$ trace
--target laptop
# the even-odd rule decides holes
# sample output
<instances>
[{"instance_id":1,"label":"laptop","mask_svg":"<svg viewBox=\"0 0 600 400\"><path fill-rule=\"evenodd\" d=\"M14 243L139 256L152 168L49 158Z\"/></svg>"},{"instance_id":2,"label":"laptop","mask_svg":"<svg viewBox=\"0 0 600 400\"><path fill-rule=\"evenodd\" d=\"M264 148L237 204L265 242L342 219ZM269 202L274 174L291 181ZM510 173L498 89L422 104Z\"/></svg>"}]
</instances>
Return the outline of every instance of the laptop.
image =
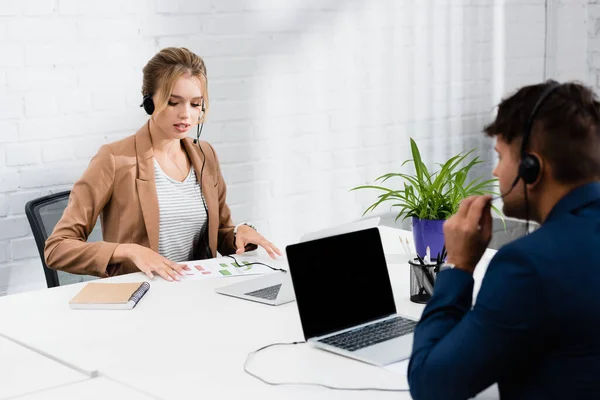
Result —
<instances>
[{"instance_id":1,"label":"laptop","mask_svg":"<svg viewBox=\"0 0 600 400\"><path fill-rule=\"evenodd\" d=\"M289 276L289 272L274 272L256 278L217 288L216 292L221 294L275 306L291 302L294 298L293 286Z\"/></svg>"},{"instance_id":2,"label":"laptop","mask_svg":"<svg viewBox=\"0 0 600 400\"><path fill-rule=\"evenodd\" d=\"M275 306L288 303L294 300L294 293L292 284L288 273L276 272L278 273L267 274L250 280L246 280L215 289L217 293ZM378 226L380 218L376 217L346 224L310 233L303 236L301 241L305 241L335 235L341 233L350 232Z\"/></svg>"},{"instance_id":3,"label":"laptop","mask_svg":"<svg viewBox=\"0 0 600 400\"><path fill-rule=\"evenodd\" d=\"M304 336L307 342L322 349L372 364L381 366L408 359L412 351L413 333L417 321L397 314L380 235L377 227L291 245L286 248L289 267Z\"/></svg>"},{"instance_id":4,"label":"laptop","mask_svg":"<svg viewBox=\"0 0 600 400\"><path fill-rule=\"evenodd\" d=\"M371 218L355 221L341 225L309 233L303 235L300 241L303 242L341 234L351 232L373 228L377 227L380 222L380 217Z\"/></svg>"}]
</instances>

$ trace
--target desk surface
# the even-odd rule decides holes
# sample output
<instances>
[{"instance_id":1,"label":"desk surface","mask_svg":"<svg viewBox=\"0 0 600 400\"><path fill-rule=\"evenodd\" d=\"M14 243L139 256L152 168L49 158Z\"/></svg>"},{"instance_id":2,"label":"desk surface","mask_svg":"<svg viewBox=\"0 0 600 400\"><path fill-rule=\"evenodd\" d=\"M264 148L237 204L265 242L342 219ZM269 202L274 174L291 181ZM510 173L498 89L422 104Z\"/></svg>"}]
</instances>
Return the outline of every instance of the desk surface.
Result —
<instances>
[{"instance_id":1,"label":"desk surface","mask_svg":"<svg viewBox=\"0 0 600 400\"><path fill-rule=\"evenodd\" d=\"M0 399L6 399L40 391L46 389L69 384L86 380L90 377L36 352L20 345L0 335Z\"/></svg>"},{"instance_id":2,"label":"desk surface","mask_svg":"<svg viewBox=\"0 0 600 400\"><path fill-rule=\"evenodd\" d=\"M295 302L276 307L215 294L214 288L233 283L233 279L249 279L239 277L172 283L157 279L151 282L151 289L133 311L70 310L68 302L84 285L79 284L9 296L0 299L0 314L3 320L0 332L91 372L99 371L101 375L120 381L163 399L194 399L207 395L211 398L231 398L243 395L247 398L332 399L410 398L409 393L359 392L337 392L315 387L301 386L268 386L244 373L243 365L248 353L270 343L304 340ZM252 371L271 381L320 382L335 386L407 388L405 365L386 370L328 353L305 345L278 347L259 353L249 365ZM398 312L418 320L424 307L408 301L409 272L398 236L411 236L410 232L383 227L381 231ZM493 251L489 250L477 270L475 277L477 290ZM141 272L109 279L118 282L147 280Z\"/></svg>"},{"instance_id":3,"label":"desk surface","mask_svg":"<svg viewBox=\"0 0 600 400\"><path fill-rule=\"evenodd\" d=\"M82 381L29 394L18 398L18 400L46 400L50 399L71 400L104 400L108 399L131 400L156 400L156 398L144 394L137 390L103 377L93 378Z\"/></svg>"}]
</instances>

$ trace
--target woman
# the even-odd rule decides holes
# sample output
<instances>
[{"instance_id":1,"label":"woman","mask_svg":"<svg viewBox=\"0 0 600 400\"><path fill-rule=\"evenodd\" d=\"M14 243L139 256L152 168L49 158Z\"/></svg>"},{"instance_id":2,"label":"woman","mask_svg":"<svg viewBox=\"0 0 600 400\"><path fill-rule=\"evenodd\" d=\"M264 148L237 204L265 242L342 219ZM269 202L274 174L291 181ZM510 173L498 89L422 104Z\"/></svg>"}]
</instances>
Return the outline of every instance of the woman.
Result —
<instances>
[{"instance_id":1,"label":"woman","mask_svg":"<svg viewBox=\"0 0 600 400\"><path fill-rule=\"evenodd\" d=\"M45 245L45 257L48 267L72 273L94 275L102 277L141 271L151 279L155 273L169 281L178 280L186 266L179 263L195 259L211 258L219 251L223 255L242 252L262 246L273 259L280 251L249 225L241 224L234 227L226 200L226 187L215 152L211 145L202 141L194 141L187 137L187 130L196 125L198 129L198 137L209 104L208 99L206 69L202 58L184 48L165 48L155 55L143 69L143 105L150 118L135 134L119 141L102 146L78 181L74 184L66 210ZM85 243L100 214L104 241L92 243Z\"/></svg>"}]
</instances>

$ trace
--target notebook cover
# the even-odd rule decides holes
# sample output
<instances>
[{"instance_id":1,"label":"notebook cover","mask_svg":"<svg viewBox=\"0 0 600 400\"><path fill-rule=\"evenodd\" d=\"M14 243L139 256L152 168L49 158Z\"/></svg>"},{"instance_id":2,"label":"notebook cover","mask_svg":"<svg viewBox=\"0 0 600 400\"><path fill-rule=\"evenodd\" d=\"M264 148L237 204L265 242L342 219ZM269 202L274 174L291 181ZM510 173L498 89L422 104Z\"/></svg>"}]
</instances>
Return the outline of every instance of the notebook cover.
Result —
<instances>
[{"instance_id":1,"label":"notebook cover","mask_svg":"<svg viewBox=\"0 0 600 400\"><path fill-rule=\"evenodd\" d=\"M135 292L139 289L143 282L136 282L134 283L89 283L68 303L73 304L122 304L127 303Z\"/></svg>"}]
</instances>

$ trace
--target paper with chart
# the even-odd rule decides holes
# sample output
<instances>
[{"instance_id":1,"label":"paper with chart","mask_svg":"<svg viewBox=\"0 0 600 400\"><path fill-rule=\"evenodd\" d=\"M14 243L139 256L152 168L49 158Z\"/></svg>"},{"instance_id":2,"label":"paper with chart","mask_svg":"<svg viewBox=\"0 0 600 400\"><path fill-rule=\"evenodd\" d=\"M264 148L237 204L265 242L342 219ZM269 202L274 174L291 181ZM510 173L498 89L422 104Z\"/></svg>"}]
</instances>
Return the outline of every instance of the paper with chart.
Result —
<instances>
[{"instance_id":1,"label":"paper with chart","mask_svg":"<svg viewBox=\"0 0 600 400\"><path fill-rule=\"evenodd\" d=\"M252 263L259 262L264 263L276 268L286 268L280 260L274 260L266 256L256 254L254 255L235 255L235 260L229 257L225 257L203 260L190 261L186 263L191 271L185 271L184 279L193 280L215 278L224 278L245 275L250 275L263 274L275 272L267 266Z\"/></svg>"}]
</instances>

